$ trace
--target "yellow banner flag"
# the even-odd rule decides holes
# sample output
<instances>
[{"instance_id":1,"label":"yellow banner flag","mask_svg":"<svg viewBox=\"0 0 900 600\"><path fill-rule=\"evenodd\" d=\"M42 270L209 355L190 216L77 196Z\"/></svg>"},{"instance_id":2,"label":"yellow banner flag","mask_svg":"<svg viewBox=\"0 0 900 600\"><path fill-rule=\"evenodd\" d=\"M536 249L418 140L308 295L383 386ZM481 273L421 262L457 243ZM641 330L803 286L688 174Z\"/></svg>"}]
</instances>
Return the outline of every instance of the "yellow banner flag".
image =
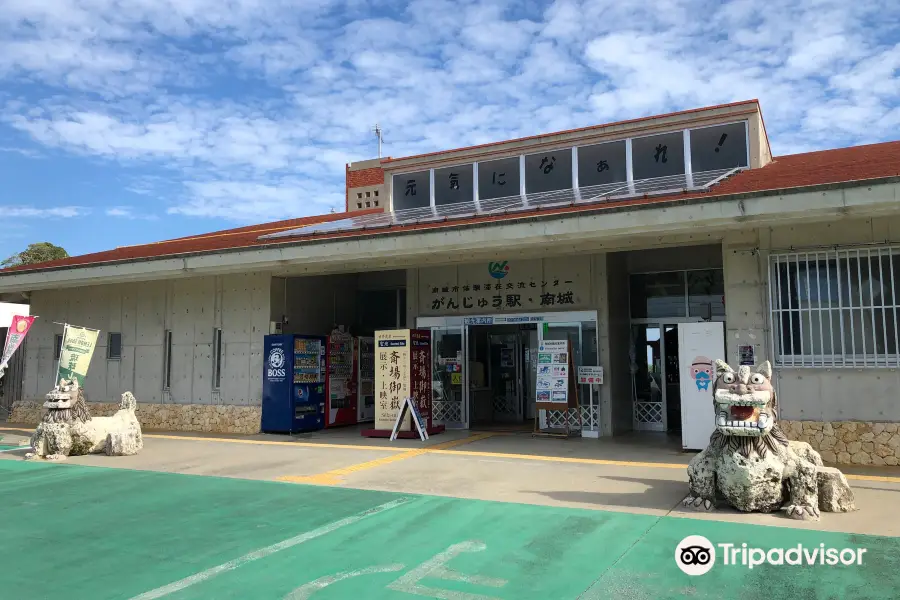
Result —
<instances>
[{"instance_id":1,"label":"yellow banner flag","mask_svg":"<svg viewBox=\"0 0 900 600\"><path fill-rule=\"evenodd\" d=\"M57 377L54 383L58 383L61 378L77 380L80 387L84 387L84 382L97 341L99 330L90 329L66 325L64 331L60 354Z\"/></svg>"}]
</instances>

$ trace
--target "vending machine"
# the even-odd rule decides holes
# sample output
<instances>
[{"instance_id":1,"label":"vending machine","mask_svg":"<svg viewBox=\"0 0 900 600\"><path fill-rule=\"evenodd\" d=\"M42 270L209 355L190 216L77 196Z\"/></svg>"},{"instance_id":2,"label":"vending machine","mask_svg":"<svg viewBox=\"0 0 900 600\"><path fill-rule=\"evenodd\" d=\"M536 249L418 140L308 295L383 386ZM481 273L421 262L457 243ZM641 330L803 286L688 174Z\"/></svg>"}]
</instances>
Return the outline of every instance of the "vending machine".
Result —
<instances>
[{"instance_id":1,"label":"vending machine","mask_svg":"<svg viewBox=\"0 0 900 600\"><path fill-rule=\"evenodd\" d=\"M261 428L262 432L289 433L321 429L325 423L324 417L326 394L326 358L327 338L316 336L286 335L266 335L264 339L264 366Z\"/></svg>"},{"instance_id":2,"label":"vending machine","mask_svg":"<svg viewBox=\"0 0 900 600\"><path fill-rule=\"evenodd\" d=\"M358 408L358 422L373 422L375 418L375 356L374 337L358 337L356 341L357 384L358 392L357 402Z\"/></svg>"},{"instance_id":3,"label":"vending machine","mask_svg":"<svg viewBox=\"0 0 900 600\"><path fill-rule=\"evenodd\" d=\"M340 330L334 330L328 339L327 348L327 359L326 420L325 427L331 427L356 424L358 420L357 412L356 381L354 369L354 348L353 339L350 334Z\"/></svg>"}]
</instances>

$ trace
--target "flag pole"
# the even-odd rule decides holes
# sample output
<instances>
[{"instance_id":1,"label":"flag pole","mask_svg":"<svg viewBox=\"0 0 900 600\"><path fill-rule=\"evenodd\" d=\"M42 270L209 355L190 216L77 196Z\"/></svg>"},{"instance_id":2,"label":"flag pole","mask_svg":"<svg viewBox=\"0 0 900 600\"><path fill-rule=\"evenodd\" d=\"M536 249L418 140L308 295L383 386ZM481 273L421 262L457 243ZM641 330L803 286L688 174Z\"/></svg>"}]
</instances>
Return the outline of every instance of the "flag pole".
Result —
<instances>
[{"instance_id":1,"label":"flag pole","mask_svg":"<svg viewBox=\"0 0 900 600\"><path fill-rule=\"evenodd\" d=\"M61 358L66 339L67 333L69 326L67 323L62 323L64 327L63 335L61 340L60 347L59 356L57 360L57 374L54 380L54 389L59 383L59 373L61 362Z\"/></svg>"}]
</instances>

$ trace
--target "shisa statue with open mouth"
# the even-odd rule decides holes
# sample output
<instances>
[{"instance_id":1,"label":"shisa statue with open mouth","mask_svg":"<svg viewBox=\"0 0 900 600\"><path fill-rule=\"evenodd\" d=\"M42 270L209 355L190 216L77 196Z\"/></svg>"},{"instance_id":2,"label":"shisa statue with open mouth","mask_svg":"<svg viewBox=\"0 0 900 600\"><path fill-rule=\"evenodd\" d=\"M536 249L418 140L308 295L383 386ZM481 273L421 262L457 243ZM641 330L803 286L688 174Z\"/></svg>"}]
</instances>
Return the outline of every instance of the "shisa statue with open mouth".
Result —
<instances>
[{"instance_id":1,"label":"shisa statue with open mouth","mask_svg":"<svg viewBox=\"0 0 900 600\"><path fill-rule=\"evenodd\" d=\"M690 493L682 503L687 507L705 511L712 510L722 501L743 512L771 512L781 509L794 519L818 520L821 512L844 512L855 510L853 493L843 474L835 468L825 467L819 454L807 442L789 441L777 423L777 397L771 383L772 369L768 360L752 371L749 366L742 366L736 371L722 360L715 360L716 378L713 388L713 400L716 428L711 436L709 446L693 458L688 467Z\"/></svg>"}]
</instances>

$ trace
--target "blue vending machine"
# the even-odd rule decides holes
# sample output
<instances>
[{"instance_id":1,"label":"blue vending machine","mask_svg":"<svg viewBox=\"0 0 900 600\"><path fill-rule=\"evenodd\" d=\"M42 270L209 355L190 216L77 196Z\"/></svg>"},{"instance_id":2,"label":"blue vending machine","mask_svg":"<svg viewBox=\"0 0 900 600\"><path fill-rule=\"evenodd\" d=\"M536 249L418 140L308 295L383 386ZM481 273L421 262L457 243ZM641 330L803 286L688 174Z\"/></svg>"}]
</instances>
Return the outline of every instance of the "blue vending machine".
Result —
<instances>
[{"instance_id":1,"label":"blue vending machine","mask_svg":"<svg viewBox=\"0 0 900 600\"><path fill-rule=\"evenodd\" d=\"M324 427L326 360L326 338L315 336L287 335L267 335L264 339L264 362L261 431L275 433L288 433L317 430Z\"/></svg>"}]
</instances>

